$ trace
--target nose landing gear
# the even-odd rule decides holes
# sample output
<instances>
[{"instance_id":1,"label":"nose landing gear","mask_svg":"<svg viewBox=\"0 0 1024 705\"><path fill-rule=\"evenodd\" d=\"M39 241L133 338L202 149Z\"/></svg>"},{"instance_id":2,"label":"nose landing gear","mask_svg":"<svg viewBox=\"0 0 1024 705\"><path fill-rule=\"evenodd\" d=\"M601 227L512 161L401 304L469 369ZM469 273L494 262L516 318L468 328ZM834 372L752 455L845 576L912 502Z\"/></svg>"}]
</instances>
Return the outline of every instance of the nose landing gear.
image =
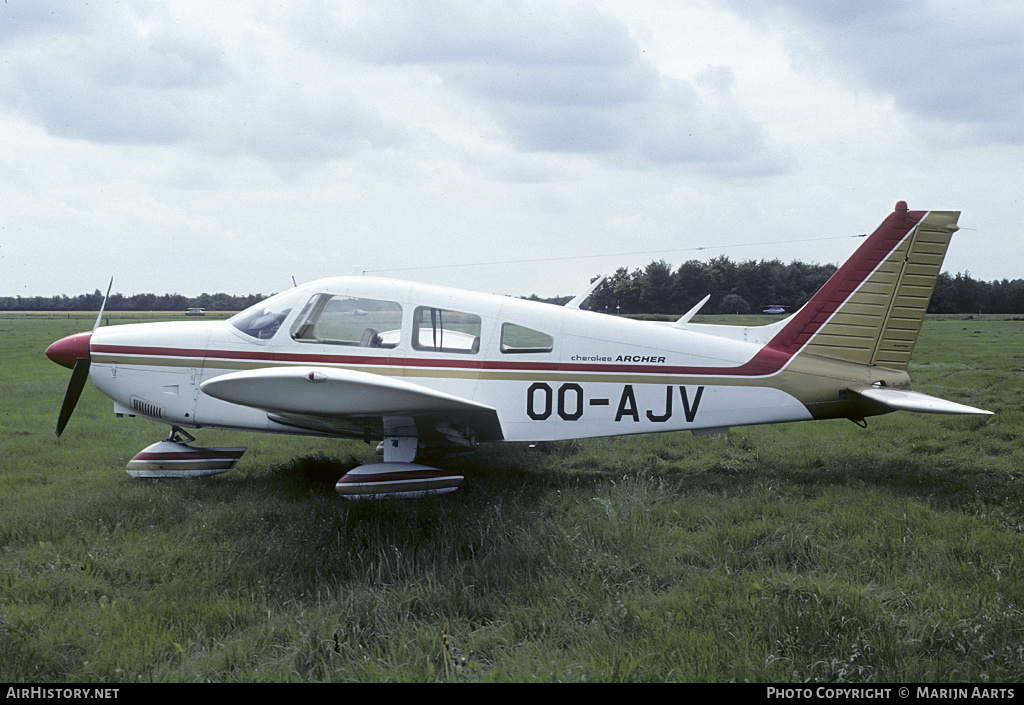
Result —
<instances>
[{"instance_id":1,"label":"nose landing gear","mask_svg":"<svg viewBox=\"0 0 1024 705\"><path fill-rule=\"evenodd\" d=\"M179 427L172 426L169 437L147 447L132 458L127 465L126 471L132 478L179 478L204 477L226 472L232 469L247 449L246 447L228 447L206 448L194 447L189 444L195 440L193 436Z\"/></svg>"}]
</instances>

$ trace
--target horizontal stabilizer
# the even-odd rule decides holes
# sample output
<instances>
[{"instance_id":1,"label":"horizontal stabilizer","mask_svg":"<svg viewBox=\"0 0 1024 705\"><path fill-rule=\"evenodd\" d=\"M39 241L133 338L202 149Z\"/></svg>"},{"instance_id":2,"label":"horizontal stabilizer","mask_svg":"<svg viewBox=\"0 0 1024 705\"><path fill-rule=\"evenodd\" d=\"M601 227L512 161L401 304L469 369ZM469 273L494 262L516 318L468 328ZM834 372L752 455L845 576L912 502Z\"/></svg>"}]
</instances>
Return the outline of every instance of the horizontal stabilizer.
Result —
<instances>
[{"instance_id":1,"label":"horizontal stabilizer","mask_svg":"<svg viewBox=\"0 0 1024 705\"><path fill-rule=\"evenodd\" d=\"M991 411L983 410L931 396L915 391L872 386L848 389L870 401L892 410L902 410L922 413L947 414L992 415Z\"/></svg>"}]
</instances>

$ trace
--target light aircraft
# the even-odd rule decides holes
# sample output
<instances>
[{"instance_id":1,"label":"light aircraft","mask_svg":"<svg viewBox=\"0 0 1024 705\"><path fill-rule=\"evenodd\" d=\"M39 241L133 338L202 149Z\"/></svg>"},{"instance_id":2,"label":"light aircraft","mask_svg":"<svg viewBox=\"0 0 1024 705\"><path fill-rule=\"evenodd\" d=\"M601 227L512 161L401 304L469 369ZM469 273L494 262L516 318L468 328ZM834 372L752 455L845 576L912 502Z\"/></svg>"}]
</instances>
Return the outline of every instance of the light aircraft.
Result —
<instances>
[{"instance_id":1,"label":"light aircraft","mask_svg":"<svg viewBox=\"0 0 1024 705\"><path fill-rule=\"evenodd\" d=\"M335 489L344 497L416 496L453 491L463 477L425 464L439 453L471 451L484 442L528 442L686 430L699 434L723 432L734 426L842 418L864 425L867 417L897 410L944 414L992 413L911 390L907 368L959 211L911 211L903 201L797 313L767 326L698 325L689 321L707 298L674 323L643 322L579 309L599 282L564 307L440 287L368 277L342 277L311 282L278 294L224 321L165 322L101 327L54 342L45 353L74 372L55 429L61 435L87 378L113 401L117 416L141 416L170 426L170 436L137 454L127 466L131 476L202 476L230 470L245 448L196 448L187 429L214 428L379 440L384 460L355 468L339 479Z\"/></svg>"}]
</instances>

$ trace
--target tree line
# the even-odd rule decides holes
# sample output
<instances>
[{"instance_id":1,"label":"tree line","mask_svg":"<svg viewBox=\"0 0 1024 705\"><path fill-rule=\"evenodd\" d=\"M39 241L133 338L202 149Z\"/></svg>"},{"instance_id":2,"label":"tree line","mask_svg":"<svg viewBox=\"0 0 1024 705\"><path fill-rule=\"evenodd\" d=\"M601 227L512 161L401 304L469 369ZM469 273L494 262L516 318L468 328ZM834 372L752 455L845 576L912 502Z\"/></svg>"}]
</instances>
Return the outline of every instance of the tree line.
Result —
<instances>
[{"instance_id":1,"label":"tree line","mask_svg":"<svg viewBox=\"0 0 1024 705\"><path fill-rule=\"evenodd\" d=\"M778 260L744 261L734 262L724 255L707 261L689 260L675 269L663 260L653 261L645 267L632 270L620 268L591 295L588 307L594 311L627 314L663 314L682 315L710 293L711 297L701 313L738 314L758 313L771 306L783 306L788 313L799 309L837 270L836 264L812 264L796 261L786 264ZM951 274L944 272L939 275L928 311L932 313L1024 313L1024 279L985 282L972 279L968 273Z\"/></svg>"},{"instance_id":2,"label":"tree line","mask_svg":"<svg viewBox=\"0 0 1024 705\"><path fill-rule=\"evenodd\" d=\"M680 314L688 310L708 294L712 296L701 313L739 314L757 313L770 306L783 306L788 313L794 311L806 302L838 268L833 264L809 264L797 261L786 264L778 260L744 261L734 262L724 255L707 261L689 260L675 269L663 260L653 261L644 267L631 270L620 268L593 293L587 307L598 312L629 314ZM929 309L929 313L981 313L1024 314L1024 279L985 282L975 280L967 273L944 273L939 275ZM211 311L239 311L266 298L261 294L239 296L222 293L204 294L190 298L179 294L137 294L130 296L111 294L105 308L110 311L169 311L201 308ZM103 293L98 289L92 293L71 297L64 295L45 297L0 297L0 311L98 311L103 300ZM572 297L539 298L531 295L530 299L563 304Z\"/></svg>"},{"instance_id":3,"label":"tree line","mask_svg":"<svg viewBox=\"0 0 1024 705\"><path fill-rule=\"evenodd\" d=\"M238 296L221 293L210 294L204 293L194 297L189 297L178 294L138 294L127 296L112 292L107 302L105 311L172 311L196 308L213 311L239 311L266 298L263 294ZM0 311L77 311L98 312L103 302L104 294L98 289L91 294L84 294L72 297L66 295L25 297L0 297Z\"/></svg>"}]
</instances>

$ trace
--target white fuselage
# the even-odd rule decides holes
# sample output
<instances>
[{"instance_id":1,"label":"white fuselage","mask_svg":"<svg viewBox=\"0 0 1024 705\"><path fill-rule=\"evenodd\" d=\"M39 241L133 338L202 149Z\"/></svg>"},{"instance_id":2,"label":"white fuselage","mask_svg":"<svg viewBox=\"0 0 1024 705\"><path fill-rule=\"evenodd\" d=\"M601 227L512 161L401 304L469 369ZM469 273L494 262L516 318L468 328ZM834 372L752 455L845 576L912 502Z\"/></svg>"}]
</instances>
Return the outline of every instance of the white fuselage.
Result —
<instances>
[{"instance_id":1,"label":"white fuselage","mask_svg":"<svg viewBox=\"0 0 1024 705\"><path fill-rule=\"evenodd\" d=\"M784 368L786 360L761 359L762 343L709 334L701 326L675 327L503 297L372 278L338 278L308 284L270 299L266 309L230 321L141 324L97 328L91 340L91 377L96 387L115 400L115 411L185 427L212 427L295 433L303 431L273 421L263 409L222 401L200 391L201 383L227 373L273 367L340 368L396 378L495 409L500 423L501 437L480 440L537 441L664 431L715 429L738 425L806 420L812 415L794 395L765 383ZM347 339L344 331L321 337L331 314L335 328L367 329L366 340ZM334 305L339 300L359 302L372 310ZM386 318L394 328L376 331L371 325ZM383 300L391 310L378 312L371 307ZM305 326L319 305L321 318Z\"/></svg>"}]
</instances>

